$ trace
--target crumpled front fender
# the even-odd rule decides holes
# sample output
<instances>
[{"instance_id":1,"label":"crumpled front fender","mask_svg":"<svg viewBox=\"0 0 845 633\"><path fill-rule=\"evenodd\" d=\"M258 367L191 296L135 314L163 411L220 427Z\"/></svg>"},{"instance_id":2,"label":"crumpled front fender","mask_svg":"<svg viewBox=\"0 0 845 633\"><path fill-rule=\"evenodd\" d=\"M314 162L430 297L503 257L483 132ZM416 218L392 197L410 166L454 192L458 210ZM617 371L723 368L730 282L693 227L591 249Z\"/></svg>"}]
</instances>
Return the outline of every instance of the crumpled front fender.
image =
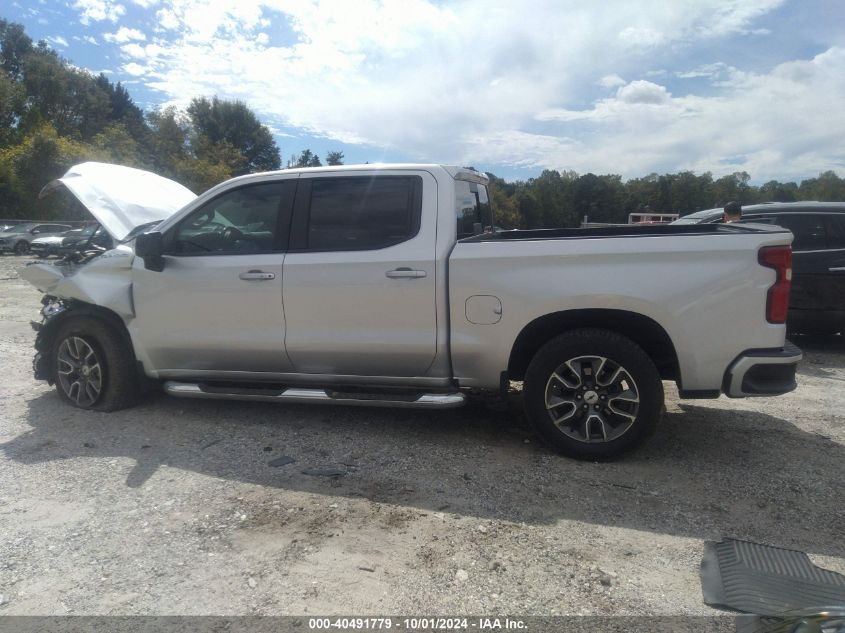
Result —
<instances>
[{"instance_id":1,"label":"crumpled front fender","mask_svg":"<svg viewBox=\"0 0 845 633\"><path fill-rule=\"evenodd\" d=\"M45 380L52 385L54 381L54 368L50 366L50 361L57 334L62 324L66 319L84 316L89 316L109 324L123 337L129 349L131 349L131 340L124 324L119 315L108 309L78 300L60 298L46 294L42 299L41 322L31 322L33 329L37 332L35 343L36 353L33 362L33 369L36 379Z\"/></svg>"},{"instance_id":2,"label":"crumpled front fender","mask_svg":"<svg viewBox=\"0 0 845 633\"><path fill-rule=\"evenodd\" d=\"M119 315L124 321L134 317L134 306L132 298L132 284L131 269L134 253L131 248L125 245L120 245L81 266L33 263L19 269L19 275L42 292L62 299L75 300L105 308Z\"/></svg>"}]
</instances>

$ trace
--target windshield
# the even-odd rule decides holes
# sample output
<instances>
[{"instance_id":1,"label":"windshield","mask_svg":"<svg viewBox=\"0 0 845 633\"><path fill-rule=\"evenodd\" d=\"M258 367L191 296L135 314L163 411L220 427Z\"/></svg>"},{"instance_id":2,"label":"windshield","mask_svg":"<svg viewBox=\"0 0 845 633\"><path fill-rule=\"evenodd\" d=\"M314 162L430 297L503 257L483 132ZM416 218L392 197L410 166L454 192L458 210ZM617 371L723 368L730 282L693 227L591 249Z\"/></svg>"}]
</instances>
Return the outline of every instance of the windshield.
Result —
<instances>
[{"instance_id":1,"label":"windshield","mask_svg":"<svg viewBox=\"0 0 845 633\"><path fill-rule=\"evenodd\" d=\"M22 224L14 225L5 232L12 233L26 233L36 225L32 223L27 223L26 224Z\"/></svg>"},{"instance_id":2,"label":"windshield","mask_svg":"<svg viewBox=\"0 0 845 633\"><path fill-rule=\"evenodd\" d=\"M493 217L492 208L489 201L487 189L485 185L472 182L457 180L456 187L457 239L462 239L483 233L493 231Z\"/></svg>"},{"instance_id":3,"label":"windshield","mask_svg":"<svg viewBox=\"0 0 845 633\"><path fill-rule=\"evenodd\" d=\"M120 243L124 243L129 241L135 238L139 234L147 232L161 223L160 221L153 221L138 226L133 229L127 235Z\"/></svg>"},{"instance_id":4,"label":"windshield","mask_svg":"<svg viewBox=\"0 0 845 633\"><path fill-rule=\"evenodd\" d=\"M703 218L697 217L693 217L689 216L687 217L681 218L672 222L672 224L677 225L696 224L701 222Z\"/></svg>"}]
</instances>

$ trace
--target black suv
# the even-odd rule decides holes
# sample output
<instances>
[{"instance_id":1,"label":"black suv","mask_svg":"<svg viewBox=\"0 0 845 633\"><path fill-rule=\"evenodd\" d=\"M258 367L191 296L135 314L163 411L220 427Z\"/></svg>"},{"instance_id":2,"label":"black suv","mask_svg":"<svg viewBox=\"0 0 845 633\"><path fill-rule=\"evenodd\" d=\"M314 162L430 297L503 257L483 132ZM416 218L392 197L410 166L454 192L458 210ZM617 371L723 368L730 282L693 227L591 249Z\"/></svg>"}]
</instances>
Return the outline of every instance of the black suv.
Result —
<instances>
[{"instance_id":1,"label":"black suv","mask_svg":"<svg viewBox=\"0 0 845 633\"><path fill-rule=\"evenodd\" d=\"M795 202L791 203L771 203L743 206L741 222L775 224L789 229L794 234L793 251L793 278L787 327L794 332L830 333L845 332L845 202ZM679 219L678 224L722 222L722 209L713 209L694 213Z\"/></svg>"}]
</instances>

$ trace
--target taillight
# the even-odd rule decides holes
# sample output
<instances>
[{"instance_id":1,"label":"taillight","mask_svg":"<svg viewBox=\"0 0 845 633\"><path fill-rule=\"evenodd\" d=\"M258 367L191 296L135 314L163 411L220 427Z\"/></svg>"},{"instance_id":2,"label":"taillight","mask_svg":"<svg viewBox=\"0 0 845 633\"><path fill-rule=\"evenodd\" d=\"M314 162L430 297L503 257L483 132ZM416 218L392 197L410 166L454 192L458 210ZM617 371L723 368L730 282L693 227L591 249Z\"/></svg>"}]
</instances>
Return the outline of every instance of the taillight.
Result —
<instances>
[{"instance_id":1,"label":"taillight","mask_svg":"<svg viewBox=\"0 0 845 633\"><path fill-rule=\"evenodd\" d=\"M766 313L768 323L779 324L785 323L787 318L792 275L792 252L790 246L770 246L761 248L758 255L758 262L763 266L774 269L776 273L776 280L774 284L768 291Z\"/></svg>"}]
</instances>

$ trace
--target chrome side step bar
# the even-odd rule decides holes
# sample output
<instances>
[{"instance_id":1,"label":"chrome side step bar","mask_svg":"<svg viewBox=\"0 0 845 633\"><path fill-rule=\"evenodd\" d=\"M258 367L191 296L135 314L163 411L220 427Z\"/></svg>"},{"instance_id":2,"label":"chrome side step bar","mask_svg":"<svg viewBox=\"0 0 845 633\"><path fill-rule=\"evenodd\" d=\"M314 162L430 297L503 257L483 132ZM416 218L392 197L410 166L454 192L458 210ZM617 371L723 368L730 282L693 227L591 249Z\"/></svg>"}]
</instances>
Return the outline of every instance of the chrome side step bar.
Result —
<instances>
[{"instance_id":1,"label":"chrome side step bar","mask_svg":"<svg viewBox=\"0 0 845 633\"><path fill-rule=\"evenodd\" d=\"M277 388L245 387L230 387L224 388L194 383L167 381L164 385L165 392L176 397L203 399L332 404L358 406L433 409L455 408L463 405L467 399L462 392L405 394L350 392L294 387Z\"/></svg>"}]
</instances>

